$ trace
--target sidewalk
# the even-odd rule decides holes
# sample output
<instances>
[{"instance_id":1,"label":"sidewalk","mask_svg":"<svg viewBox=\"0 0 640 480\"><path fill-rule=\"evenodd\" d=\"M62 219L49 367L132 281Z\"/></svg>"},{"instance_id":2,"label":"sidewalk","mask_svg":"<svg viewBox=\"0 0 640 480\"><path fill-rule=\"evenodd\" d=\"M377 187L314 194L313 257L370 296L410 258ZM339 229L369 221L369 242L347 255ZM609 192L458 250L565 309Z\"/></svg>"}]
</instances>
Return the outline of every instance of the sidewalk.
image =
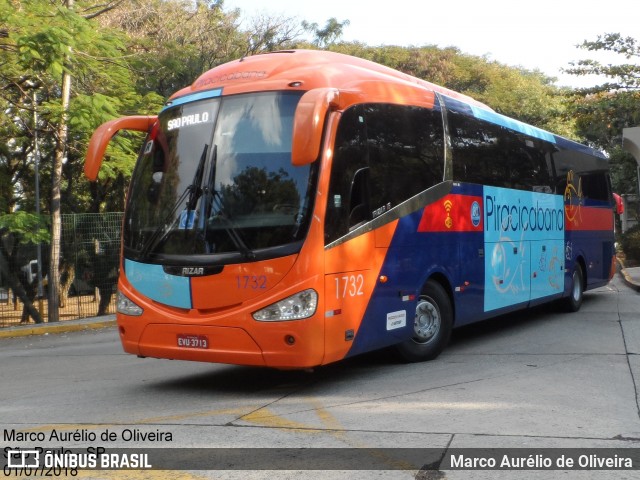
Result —
<instances>
[{"instance_id":1,"label":"sidewalk","mask_svg":"<svg viewBox=\"0 0 640 480\"><path fill-rule=\"evenodd\" d=\"M620 273L624 280L627 285L635 290L640 292L640 267L635 267L631 268L621 268Z\"/></svg>"},{"instance_id":2,"label":"sidewalk","mask_svg":"<svg viewBox=\"0 0 640 480\"><path fill-rule=\"evenodd\" d=\"M92 329L97 329L116 326L115 314L97 317L93 317L75 320L65 320L53 323L32 324L22 325L0 328L0 339L33 335L44 335L52 333L60 333L69 332Z\"/></svg>"}]
</instances>

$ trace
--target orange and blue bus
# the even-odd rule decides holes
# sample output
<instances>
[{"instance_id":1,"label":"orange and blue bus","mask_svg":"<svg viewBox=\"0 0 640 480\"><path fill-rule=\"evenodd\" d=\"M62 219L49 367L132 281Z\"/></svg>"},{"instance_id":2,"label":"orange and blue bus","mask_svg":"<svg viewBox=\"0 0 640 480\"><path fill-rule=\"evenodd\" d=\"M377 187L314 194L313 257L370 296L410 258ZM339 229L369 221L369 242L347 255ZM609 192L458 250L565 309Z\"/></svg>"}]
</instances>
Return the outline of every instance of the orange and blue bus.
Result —
<instances>
[{"instance_id":1,"label":"orange and blue bus","mask_svg":"<svg viewBox=\"0 0 640 480\"><path fill-rule=\"evenodd\" d=\"M500 114L469 97L366 60L330 52L293 50L251 56L213 68L168 100L157 116L131 116L113 120L96 129L88 149L85 172L88 179L96 180L107 144L118 130L144 131L147 135L132 175L123 223L117 314L119 333L125 351L139 356L286 368L310 368L393 345L407 362L434 359L448 343L452 328L551 301L573 312L580 308L584 291L608 284L614 269L613 200L606 156L590 148Z\"/></svg>"}]
</instances>

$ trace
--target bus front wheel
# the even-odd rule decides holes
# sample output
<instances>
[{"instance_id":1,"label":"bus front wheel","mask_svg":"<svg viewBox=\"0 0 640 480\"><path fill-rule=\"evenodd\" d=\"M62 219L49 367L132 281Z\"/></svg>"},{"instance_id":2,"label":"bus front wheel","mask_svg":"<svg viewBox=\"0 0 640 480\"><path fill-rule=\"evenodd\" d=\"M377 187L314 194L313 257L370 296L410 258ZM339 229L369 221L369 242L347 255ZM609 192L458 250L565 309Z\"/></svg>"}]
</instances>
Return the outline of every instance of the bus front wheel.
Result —
<instances>
[{"instance_id":1,"label":"bus front wheel","mask_svg":"<svg viewBox=\"0 0 640 480\"><path fill-rule=\"evenodd\" d=\"M442 351L448 343L451 333L453 321L453 311L449 297L444 288L437 282L429 279L418 301L414 321L413 337L396 346L401 358L409 362L415 362L435 359Z\"/></svg>"}]
</instances>

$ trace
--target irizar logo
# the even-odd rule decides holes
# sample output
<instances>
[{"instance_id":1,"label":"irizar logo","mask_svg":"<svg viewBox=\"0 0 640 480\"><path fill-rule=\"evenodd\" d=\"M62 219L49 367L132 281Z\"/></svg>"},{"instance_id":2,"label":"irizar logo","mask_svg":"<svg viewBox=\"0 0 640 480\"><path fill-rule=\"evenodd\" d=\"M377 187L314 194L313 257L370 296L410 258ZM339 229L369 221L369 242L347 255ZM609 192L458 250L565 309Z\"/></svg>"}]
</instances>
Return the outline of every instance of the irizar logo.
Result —
<instances>
[{"instance_id":1,"label":"irizar logo","mask_svg":"<svg viewBox=\"0 0 640 480\"><path fill-rule=\"evenodd\" d=\"M182 270L182 276L200 276L204 275L204 267L183 267Z\"/></svg>"}]
</instances>

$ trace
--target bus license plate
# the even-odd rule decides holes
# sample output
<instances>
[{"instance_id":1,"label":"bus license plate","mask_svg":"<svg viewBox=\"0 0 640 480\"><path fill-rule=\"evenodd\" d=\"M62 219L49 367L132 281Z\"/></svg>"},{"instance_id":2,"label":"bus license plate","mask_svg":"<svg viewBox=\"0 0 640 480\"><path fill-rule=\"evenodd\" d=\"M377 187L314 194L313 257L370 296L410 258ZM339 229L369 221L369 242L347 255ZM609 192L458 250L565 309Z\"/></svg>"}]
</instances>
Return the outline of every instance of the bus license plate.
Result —
<instances>
[{"instance_id":1,"label":"bus license plate","mask_svg":"<svg viewBox=\"0 0 640 480\"><path fill-rule=\"evenodd\" d=\"M181 348L185 348L208 349L208 337L203 335L197 335L177 334L177 346Z\"/></svg>"}]
</instances>

